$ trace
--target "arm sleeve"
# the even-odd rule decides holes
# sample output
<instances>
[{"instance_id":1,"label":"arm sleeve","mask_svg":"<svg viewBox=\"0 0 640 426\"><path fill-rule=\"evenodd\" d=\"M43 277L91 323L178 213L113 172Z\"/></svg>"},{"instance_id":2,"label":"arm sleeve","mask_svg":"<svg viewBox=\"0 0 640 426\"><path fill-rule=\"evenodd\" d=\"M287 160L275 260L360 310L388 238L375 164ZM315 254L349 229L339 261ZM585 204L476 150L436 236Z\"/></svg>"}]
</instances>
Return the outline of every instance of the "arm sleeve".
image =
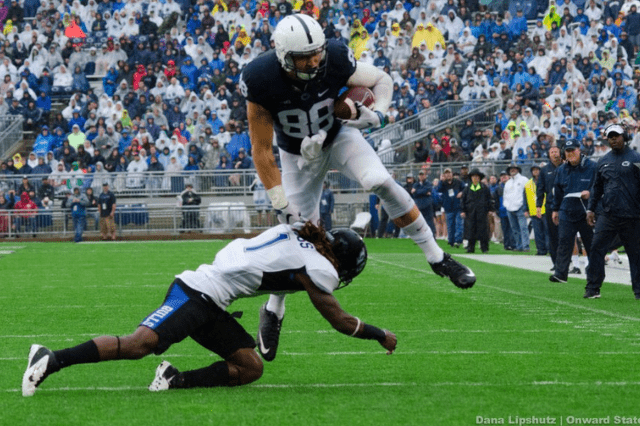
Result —
<instances>
[{"instance_id":1,"label":"arm sleeve","mask_svg":"<svg viewBox=\"0 0 640 426\"><path fill-rule=\"evenodd\" d=\"M602 176L599 169L597 169L595 175L594 181L592 187L591 185L590 194L587 210L595 212L598 204L603 195L603 188L604 188Z\"/></svg>"},{"instance_id":2,"label":"arm sleeve","mask_svg":"<svg viewBox=\"0 0 640 426\"><path fill-rule=\"evenodd\" d=\"M552 203L551 205L552 211L559 211L562 200L564 196L564 191L561 186L559 182L560 178L560 172L558 172L555 179Z\"/></svg>"}]
</instances>

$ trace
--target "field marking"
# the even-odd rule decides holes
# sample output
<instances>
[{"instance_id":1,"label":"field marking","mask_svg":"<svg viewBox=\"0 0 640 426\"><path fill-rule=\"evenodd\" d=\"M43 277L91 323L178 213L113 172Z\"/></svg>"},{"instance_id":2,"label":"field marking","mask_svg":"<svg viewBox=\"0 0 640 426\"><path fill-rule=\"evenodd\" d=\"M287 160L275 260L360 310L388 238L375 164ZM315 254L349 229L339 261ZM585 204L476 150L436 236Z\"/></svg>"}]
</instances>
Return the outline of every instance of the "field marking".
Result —
<instances>
[{"instance_id":1,"label":"field marking","mask_svg":"<svg viewBox=\"0 0 640 426\"><path fill-rule=\"evenodd\" d=\"M461 355L517 355L540 356L551 356L555 355L568 356L574 356L577 354L587 354L605 356L635 356L640 355L640 351L586 351L582 352L578 351L550 351L546 352L542 351L488 351L466 350L446 351L432 350L434 351L425 350L423 351L398 351L394 352L393 356L433 355L452 356ZM327 352L292 352L282 351L281 356L301 357L324 356L378 356L387 355L382 351L359 351ZM163 354L162 358L204 358L219 357L214 353L206 354ZM0 361L17 361L21 362L26 361L27 357L1 357Z\"/></svg>"},{"instance_id":2,"label":"field marking","mask_svg":"<svg viewBox=\"0 0 640 426\"><path fill-rule=\"evenodd\" d=\"M510 267L548 274L553 274L550 270L552 263L550 258L546 256L520 256L516 255L466 254L461 254L457 256L491 264ZM607 283L619 284L631 286L631 281L628 258L624 255L619 256L625 261L622 266L612 263L605 267L606 276L604 281ZM583 268L583 274L572 274L568 277L577 279L586 283L586 272Z\"/></svg>"},{"instance_id":3,"label":"field marking","mask_svg":"<svg viewBox=\"0 0 640 426\"><path fill-rule=\"evenodd\" d=\"M564 381L532 381L534 382L504 383L478 382L426 382L422 383L410 382L353 383L320 383L298 384L251 384L244 387L249 388L286 389L315 388L350 388L405 387L551 387L555 386L566 387L587 387L600 386L623 387L635 387L640 386L640 381L619 381L570 382ZM119 386L113 387L97 386L95 387L76 387L40 388L37 392L86 391L110 391L114 392L123 391L131 391L148 390L147 386ZM22 391L18 388L11 388L9 389L4 389L4 392L11 393L17 393Z\"/></svg>"},{"instance_id":4,"label":"field marking","mask_svg":"<svg viewBox=\"0 0 640 426\"><path fill-rule=\"evenodd\" d=\"M87 245L104 245L127 244L133 244L150 243L154 244L159 243L165 244L166 243L193 243L197 242L202 243L213 243L211 242L228 244L231 239L224 239L212 238L210 239L184 240L145 240L123 241L84 241L78 244Z\"/></svg>"},{"instance_id":5,"label":"field marking","mask_svg":"<svg viewBox=\"0 0 640 426\"><path fill-rule=\"evenodd\" d=\"M565 302L560 300L547 298L542 296L537 296L530 293L524 293L484 284L480 284L483 288L487 288L498 291L514 295L541 300L550 303L569 307L590 312L604 315L619 319L640 322L640 318L618 314L600 309L592 308L586 306L574 304L569 302ZM435 274L432 271L415 268L397 264L392 262L385 261L373 258L374 261L413 271L429 274Z\"/></svg>"},{"instance_id":6,"label":"field marking","mask_svg":"<svg viewBox=\"0 0 640 426\"><path fill-rule=\"evenodd\" d=\"M434 334L439 333L455 334L462 333L480 334L489 333L511 333L515 334L528 333L573 333L578 332L593 333L593 330L585 329L533 329L529 330L511 329L502 330L498 329L493 329L481 330L483 329L471 330L441 329L426 330L414 329L398 329L396 333L418 333L422 334L426 333L430 333ZM19 335L0 335L0 339L21 338L37 339L42 338L52 338L91 337L106 335L110 335L109 332L104 332L100 333L61 334L41 334ZM309 333L318 334L327 334L338 333L336 330L282 330L280 334L305 334ZM640 337L640 333L630 330L618 330L622 333L632 333L636 337Z\"/></svg>"}]
</instances>

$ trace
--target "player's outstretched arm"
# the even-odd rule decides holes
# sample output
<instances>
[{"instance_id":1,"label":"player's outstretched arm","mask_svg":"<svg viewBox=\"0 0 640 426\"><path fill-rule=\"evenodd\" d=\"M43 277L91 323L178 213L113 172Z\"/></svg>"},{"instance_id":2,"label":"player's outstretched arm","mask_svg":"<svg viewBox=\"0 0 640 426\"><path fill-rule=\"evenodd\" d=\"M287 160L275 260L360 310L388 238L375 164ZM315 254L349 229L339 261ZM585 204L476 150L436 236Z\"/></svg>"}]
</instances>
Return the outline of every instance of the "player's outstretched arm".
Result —
<instances>
[{"instance_id":1,"label":"player's outstretched arm","mask_svg":"<svg viewBox=\"0 0 640 426\"><path fill-rule=\"evenodd\" d=\"M307 275L298 274L297 279L302 282L314 306L321 314L332 326L336 330L343 334L363 339L376 340L387 350L387 354L392 354L396 348L397 340L396 335L389 331L380 329L372 325L366 324L358 318L351 315L343 310L336 298L332 295L321 291Z\"/></svg>"},{"instance_id":2,"label":"player's outstretched arm","mask_svg":"<svg viewBox=\"0 0 640 426\"><path fill-rule=\"evenodd\" d=\"M347 82L347 86L352 87L363 86L371 88L374 94L375 102L372 108L375 111L379 111L385 115L391 103L393 94L393 82L390 76L373 65L358 62L356 69Z\"/></svg>"},{"instance_id":3,"label":"player's outstretched arm","mask_svg":"<svg viewBox=\"0 0 640 426\"><path fill-rule=\"evenodd\" d=\"M282 184L281 175L273 154L273 118L267 109L256 103L247 101L247 114L249 126L249 134L252 146L252 154L254 163L259 176L267 190Z\"/></svg>"}]
</instances>

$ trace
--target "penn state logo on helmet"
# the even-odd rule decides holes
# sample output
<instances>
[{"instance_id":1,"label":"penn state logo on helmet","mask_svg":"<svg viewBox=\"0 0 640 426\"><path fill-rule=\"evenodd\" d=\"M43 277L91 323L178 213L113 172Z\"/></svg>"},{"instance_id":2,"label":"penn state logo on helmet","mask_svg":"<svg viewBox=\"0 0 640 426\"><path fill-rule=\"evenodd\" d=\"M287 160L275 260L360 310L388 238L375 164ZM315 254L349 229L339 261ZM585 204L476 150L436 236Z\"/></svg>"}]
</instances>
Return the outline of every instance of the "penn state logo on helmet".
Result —
<instances>
[{"instance_id":1,"label":"penn state logo on helmet","mask_svg":"<svg viewBox=\"0 0 640 426\"><path fill-rule=\"evenodd\" d=\"M294 14L286 17L279 23L274 31L273 38L275 45L276 55L281 65L286 72L291 73L298 79L305 81L311 80L322 74L326 68L326 40L321 26L315 19L307 15L301 14ZM322 54L319 66L311 70L300 70L296 68L294 61L295 56L312 56L320 53Z\"/></svg>"},{"instance_id":2,"label":"penn state logo on helmet","mask_svg":"<svg viewBox=\"0 0 640 426\"><path fill-rule=\"evenodd\" d=\"M346 228L340 228L326 232L327 238L331 244L333 252L339 263L338 273L341 285L337 288L341 288L347 285L358 275L363 271L368 257L366 247L363 240L357 233L350 229Z\"/></svg>"}]
</instances>

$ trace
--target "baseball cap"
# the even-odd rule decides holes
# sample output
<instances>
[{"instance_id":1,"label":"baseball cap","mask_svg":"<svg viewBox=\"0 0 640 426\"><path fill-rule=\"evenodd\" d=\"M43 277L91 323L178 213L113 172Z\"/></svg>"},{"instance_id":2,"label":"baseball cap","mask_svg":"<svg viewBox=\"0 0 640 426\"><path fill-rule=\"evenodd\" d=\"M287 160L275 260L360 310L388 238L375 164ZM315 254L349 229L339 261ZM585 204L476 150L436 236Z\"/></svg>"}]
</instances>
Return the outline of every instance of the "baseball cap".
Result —
<instances>
[{"instance_id":1,"label":"baseball cap","mask_svg":"<svg viewBox=\"0 0 640 426\"><path fill-rule=\"evenodd\" d=\"M570 150L576 149L580 149L580 145L576 140L570 139L565 142L564 147L565 151Z\"/></svg>"},{"instance_id":2,"label":"baseball cap","mask_svg":"<svg viewBox=\"0 0 640 426\"><path fill-rule=\"evenodd\" d=\"M448 172L452 172L452 169L450 168L445 168L444 171L444 173Z\"/></svg>"},{"instance_id":3,"label":"baseball cap","mask_svg":"<svg viewBox=\"0 0 640 426\"><path fill-rule=\"evenodd\" d=\"M624 134L624 130L621 125L615 124L608 127L605 132L605 137L609 138L608 137L612 134L615 134L620 135Z\"/></svg>"}]
</instances>

